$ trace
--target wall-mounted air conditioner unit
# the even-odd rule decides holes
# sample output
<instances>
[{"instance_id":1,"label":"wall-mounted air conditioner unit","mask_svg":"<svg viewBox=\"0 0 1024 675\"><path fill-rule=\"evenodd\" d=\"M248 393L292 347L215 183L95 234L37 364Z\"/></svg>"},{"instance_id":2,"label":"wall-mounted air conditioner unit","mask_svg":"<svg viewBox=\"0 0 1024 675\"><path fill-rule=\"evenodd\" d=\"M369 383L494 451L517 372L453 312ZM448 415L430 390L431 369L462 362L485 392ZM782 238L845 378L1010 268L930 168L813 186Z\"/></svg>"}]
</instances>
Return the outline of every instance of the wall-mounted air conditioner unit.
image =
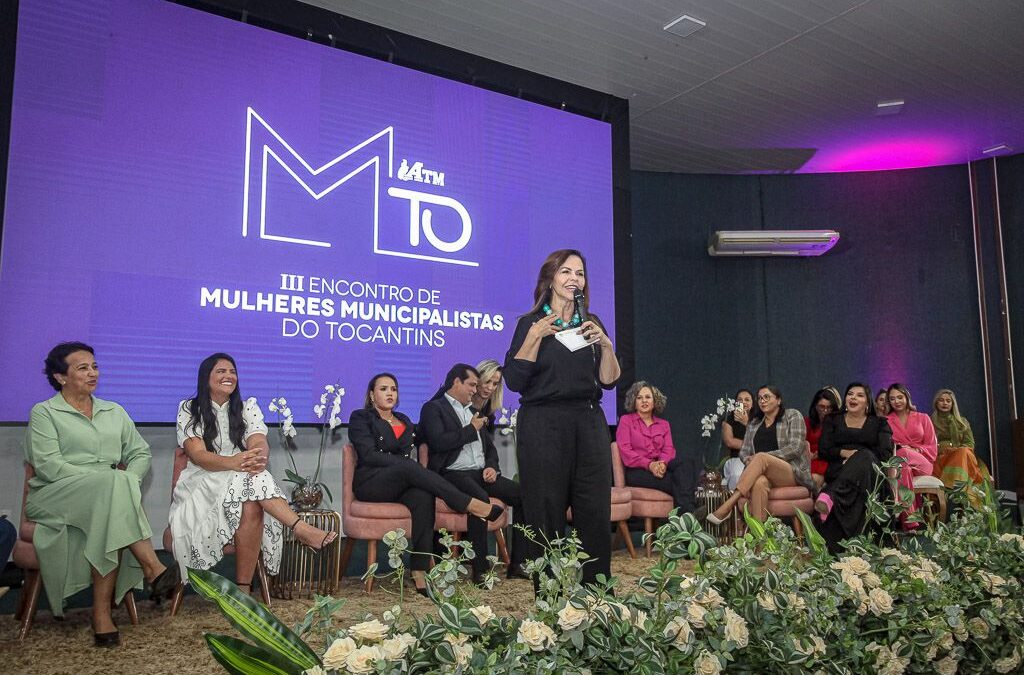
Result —
<instances>
[{"instance_id":1,"label":"wall-mounted air conditioner unit","mask_svg":"<svg viewBox=\"0 0 1024 675\"><path fill-rule=\"evenodd\" d=\"M710 256L819 256L831 249L838 241L840 237L838 232L830 230L755 230L751 231L717 231L709 239L708 252Z\"/></svg>"}]
</instances>

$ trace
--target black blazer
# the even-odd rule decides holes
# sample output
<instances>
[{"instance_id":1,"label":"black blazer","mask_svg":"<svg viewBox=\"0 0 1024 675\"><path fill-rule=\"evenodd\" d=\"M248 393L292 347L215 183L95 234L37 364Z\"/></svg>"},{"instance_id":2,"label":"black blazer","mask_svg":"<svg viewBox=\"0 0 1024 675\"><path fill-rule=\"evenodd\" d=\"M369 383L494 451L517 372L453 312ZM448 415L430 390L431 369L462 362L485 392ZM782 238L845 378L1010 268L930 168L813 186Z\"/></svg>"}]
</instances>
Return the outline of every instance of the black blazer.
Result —
<instances>
[{"instance_id":1,"label":"black blazer","mask_svg":"<svg viewBox=\"0 0 1024 675\"><path fill-rule=\"evenodd\" d=\"M396 437L389 422L380 417L376 410L361 408L353 411L350 417L348 431L350 443L354 446L358 459L355 475L361 480L371 478L366 470L383 468L397 463L409 461L416 456L415 427L409 418L400 412L394 411L394 416L405 424L405 429L401 436Z\"/></svg>"},{"instance_id":2,"label":"black blazer","mask_svg":"<svg viewBox=\"0 0 1024 675\"><path fill-rule=\"evenodd\" d=\"M476 440L477 432L471 424L463 426L458 416L447 399L443 396L423 404L420 416L420 432L428 446L428 468L440 472L455 462L465 445ZM481 430L479 435L482 442L486 467L500 471L496 448L492 438L485 425Z\"/></svg>"}]
</instances>

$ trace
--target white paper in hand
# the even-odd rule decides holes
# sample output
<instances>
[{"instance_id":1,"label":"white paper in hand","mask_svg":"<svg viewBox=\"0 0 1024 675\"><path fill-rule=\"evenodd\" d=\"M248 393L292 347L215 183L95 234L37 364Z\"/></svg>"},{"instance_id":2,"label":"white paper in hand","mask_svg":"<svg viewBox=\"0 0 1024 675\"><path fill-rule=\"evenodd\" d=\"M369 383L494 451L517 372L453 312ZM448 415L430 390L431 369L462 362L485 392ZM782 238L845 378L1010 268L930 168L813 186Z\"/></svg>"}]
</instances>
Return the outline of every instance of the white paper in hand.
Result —
<instances>
[{"instance_id":1,"label":"white paper in hand","mask_svg":"<svg viewBox=\"0 0 1024 675\"><path fill-rule=\"evenodd\" d=\"M574 352L590 345L598 340L589 341L584 338L581 327L565 330L554 334L555 336L565 347Z\"/></svg>"}]
</instances>

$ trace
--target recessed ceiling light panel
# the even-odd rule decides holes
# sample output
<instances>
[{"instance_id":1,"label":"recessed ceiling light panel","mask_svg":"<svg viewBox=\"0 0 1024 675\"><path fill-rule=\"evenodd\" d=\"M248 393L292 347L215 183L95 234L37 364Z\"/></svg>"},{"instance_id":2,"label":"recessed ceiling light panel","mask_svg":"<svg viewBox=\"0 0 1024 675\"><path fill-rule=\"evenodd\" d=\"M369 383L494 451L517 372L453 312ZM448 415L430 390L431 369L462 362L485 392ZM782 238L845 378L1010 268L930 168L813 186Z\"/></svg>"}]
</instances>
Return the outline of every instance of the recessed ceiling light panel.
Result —
<instances>
[{"instance_id":1,"label":"recessed ceiling light panel","mask_svg":"<svg viewBox=\"0 0 1024 675\"><path fill-rule=\"evenodd\" d=\"M663 27L664 30L680 37L688 37L706 26L706 22L691 16L684 14L670 22Z\"/></svg>"}]
</instances>

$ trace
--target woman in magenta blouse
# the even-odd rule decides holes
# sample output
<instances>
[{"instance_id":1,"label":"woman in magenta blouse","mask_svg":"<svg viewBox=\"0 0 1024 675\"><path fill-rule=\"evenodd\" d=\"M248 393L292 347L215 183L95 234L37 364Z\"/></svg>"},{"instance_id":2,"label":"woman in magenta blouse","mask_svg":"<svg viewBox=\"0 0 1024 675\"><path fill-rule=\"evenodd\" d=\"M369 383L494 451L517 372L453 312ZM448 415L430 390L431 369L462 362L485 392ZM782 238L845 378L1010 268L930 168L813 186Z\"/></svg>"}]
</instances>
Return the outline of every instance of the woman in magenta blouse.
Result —
<instances>
[{"instance_id":1,"label":"woman in magenta blouse","mask_svg":"<svg viewBox=\"0 0 1024 675\"><path fill-rule=\"evenodd\" d=\"M913 478L922 475L931 475L937 455L937 439L931 418L925 413L917 412L913 405L909 391L904 384L895 383L888 388L888 400L891 410L887 418L892 431L893 444L896 448L895 454L907 460L899 476L899 485L913 490ZM912 514L917 507L915 498L902 517Z\"/></svg>"},{"instance_id":2,"label":"woman in magenta blouse","mask_svg":"<svg viewBox=\"0 0 1024 675\"><path fill-rule=\"evenodd\" d=\"M656 416L663 413L667 399L661 391L644 381L638 381L631 386L625 397L625 409L629 412L620 419L616 433L616 440L624 467L625 481L628 486L655 489L672 495L675 506L682 512L692 512L695 506L696 471L691 457L678 458L674 447L669 422Z\"/></svg>"}]
</instances>

